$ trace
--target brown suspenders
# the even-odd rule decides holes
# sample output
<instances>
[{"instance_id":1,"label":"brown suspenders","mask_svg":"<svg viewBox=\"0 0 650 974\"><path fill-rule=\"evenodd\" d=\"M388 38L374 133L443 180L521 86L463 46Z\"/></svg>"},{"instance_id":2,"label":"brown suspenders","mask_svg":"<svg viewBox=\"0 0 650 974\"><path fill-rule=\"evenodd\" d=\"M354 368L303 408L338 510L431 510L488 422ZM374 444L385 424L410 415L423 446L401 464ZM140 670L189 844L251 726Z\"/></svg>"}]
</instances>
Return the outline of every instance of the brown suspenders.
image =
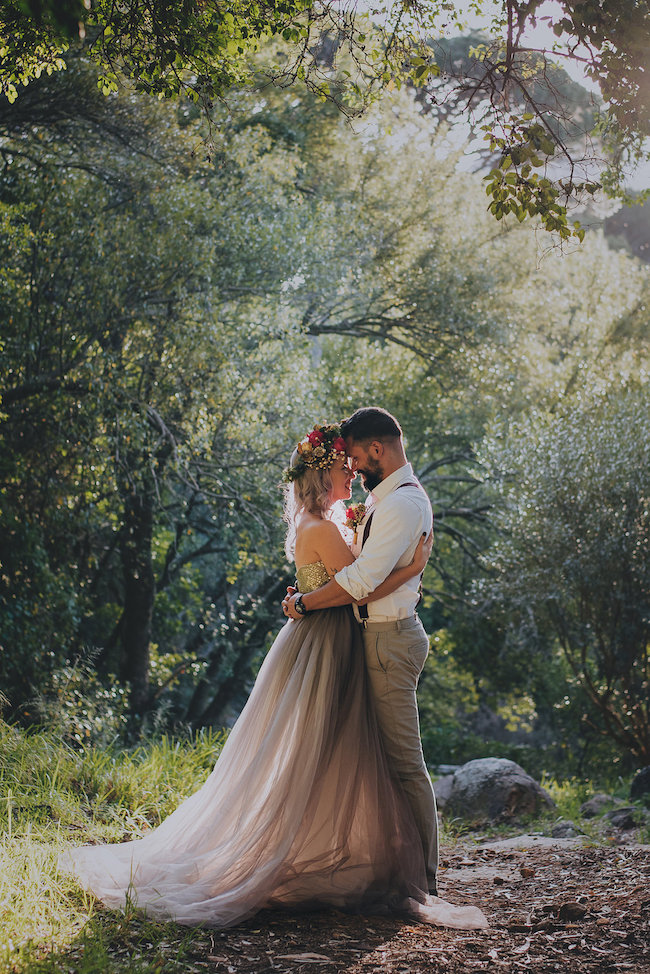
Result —
<instances>
[{"instance_id":1,"label":"brown suspenders","mask_svg":"<svg viewBox=\"0 0 650 974\"><path fill-rule=\"evenodd\" d=\"M368 538L372 521L374 514L374 508L370 514L364 526L362 538L361 548L362 550ZM358 612L361 619L363 620L368 618L368 609L367 604L358 606ZM405 482L397 486L395 490L408 486L413 486L421 489L417 483L413 482Z\"/></svg>"}]
</instances>

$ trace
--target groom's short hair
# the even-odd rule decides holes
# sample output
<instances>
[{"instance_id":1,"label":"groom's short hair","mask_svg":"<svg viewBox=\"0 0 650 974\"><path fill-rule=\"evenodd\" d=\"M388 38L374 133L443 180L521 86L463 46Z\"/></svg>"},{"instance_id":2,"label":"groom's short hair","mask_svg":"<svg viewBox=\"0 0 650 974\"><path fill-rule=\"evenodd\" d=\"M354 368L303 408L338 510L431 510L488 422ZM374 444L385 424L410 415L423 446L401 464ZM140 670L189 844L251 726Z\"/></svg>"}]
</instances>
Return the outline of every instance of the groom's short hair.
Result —
<instances>
[{"instance_id":1,"label":"groom's short hair","mask_svg":"<svg viewBox=\"0 0 650 974\"><path fill-rule=\"evenodd\" d=\"M349 438L356 442L365 442L374 440L395 439L402 435L401 427L395 418L386 410L379 407L364 407L357 410L341 423L341 433L344 438Z\"/></svg>"}]
</instances>

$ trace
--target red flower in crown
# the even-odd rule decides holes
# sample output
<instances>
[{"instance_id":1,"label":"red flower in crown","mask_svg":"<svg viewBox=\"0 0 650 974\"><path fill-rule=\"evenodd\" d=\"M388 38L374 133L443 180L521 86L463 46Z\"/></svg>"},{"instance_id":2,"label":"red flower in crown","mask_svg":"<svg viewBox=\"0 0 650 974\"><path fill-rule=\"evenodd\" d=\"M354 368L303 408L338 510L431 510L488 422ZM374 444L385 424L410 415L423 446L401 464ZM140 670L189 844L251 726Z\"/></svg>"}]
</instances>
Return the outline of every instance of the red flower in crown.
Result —
<instances>
[{"instance_id":1,"label":"red flower in crown","mask_svg":"<svg viewBox=\"0 0 650 974\"><path fill-rule=\"evenodd\" d=\"M289 483L300 478L308 468L315 469L328 469L339 459L346 460L345 440L341 435L341 428L336 424L329 424L321 426L315 426L297 446L298 457L293 465L284 471L284 480Z\"/></svg>"}]
</instances>

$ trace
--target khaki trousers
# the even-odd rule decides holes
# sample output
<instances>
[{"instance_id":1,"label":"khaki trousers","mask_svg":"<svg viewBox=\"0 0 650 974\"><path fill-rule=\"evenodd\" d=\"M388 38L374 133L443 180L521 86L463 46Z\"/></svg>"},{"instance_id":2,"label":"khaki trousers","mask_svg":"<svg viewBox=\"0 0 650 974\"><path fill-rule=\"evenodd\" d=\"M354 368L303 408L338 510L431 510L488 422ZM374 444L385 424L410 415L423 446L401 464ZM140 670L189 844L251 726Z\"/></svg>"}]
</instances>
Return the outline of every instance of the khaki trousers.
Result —
<instances>
[{"instance_id":1,"label":"khaki trousers","mask_svg":"<svg viewBox=\"0 0 650 974\"><path fill-rule=\"evenodd\" d=\"M399 621L399 629L392 623L370 623L363 631L367 669L379 726L390 769L401 784L413 811L416 824L422 840L429 890L435 892L438 866L438 826L435 796L422 751L416 695L417 684L429 651L428 639L420 620L416 617Z\"/></svg>"}]
</instances>

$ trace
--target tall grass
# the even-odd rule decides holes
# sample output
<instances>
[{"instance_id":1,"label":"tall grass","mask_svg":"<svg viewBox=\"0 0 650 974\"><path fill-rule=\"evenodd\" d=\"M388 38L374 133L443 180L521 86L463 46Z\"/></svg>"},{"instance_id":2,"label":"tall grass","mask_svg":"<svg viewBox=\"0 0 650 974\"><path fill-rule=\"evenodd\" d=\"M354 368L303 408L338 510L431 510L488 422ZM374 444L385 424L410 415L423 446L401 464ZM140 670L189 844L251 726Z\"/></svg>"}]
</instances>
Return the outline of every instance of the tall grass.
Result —
<instances>
[{"instance_id":1,"label":"tall grass","mask_svg":"<svg viewBox=\"0 0 650 974\"><path fill-rule=\"evenodd\" d=\"M201 785L212 768L223 743L224 735L204 732L190 741L161 740L129 752L93 749L74 750L49 733L27 733L0 723L0 970L19 973L72 970L91 974L113 970L161 971L156 951L127 950L121 967L119 944L125 942L125 925L138 942L145 927L149 944L164 940L162 932L169 924L152 924L138 918L98 911L94 898L80 889L74 880L57 872L57 856L69 845L138 837L156 825L186 797ZM175 950L180 952L189 932L175 935ZM167 957L164 970L175 970ZM179 970L189 971L188 961Z\"/></svg>"}]
</instances>

